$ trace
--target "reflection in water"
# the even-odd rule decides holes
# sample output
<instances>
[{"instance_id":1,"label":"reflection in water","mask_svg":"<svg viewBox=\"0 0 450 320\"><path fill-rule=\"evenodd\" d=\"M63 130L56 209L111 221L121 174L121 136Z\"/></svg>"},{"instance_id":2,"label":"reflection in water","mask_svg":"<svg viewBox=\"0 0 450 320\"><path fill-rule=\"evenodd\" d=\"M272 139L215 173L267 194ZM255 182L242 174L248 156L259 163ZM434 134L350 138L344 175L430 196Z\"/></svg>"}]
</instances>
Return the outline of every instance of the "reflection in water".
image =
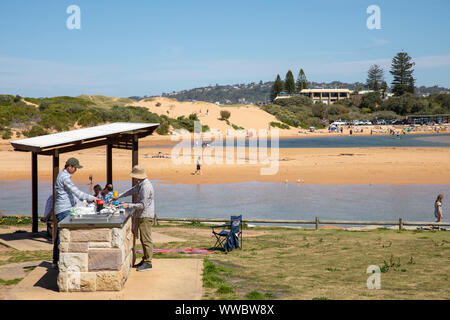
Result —
<instances>
[{"instance_id":1,"label":"reflection in water","mask_svg":"<svg viewBox=\"0 0 450 320\"><path fill-rule=\"evenodd\" d=\"M187 185L183 184L165 184L153 181L155 191L155 206L157 214L161 217L188 217L221 218L236 214L242 214L247 218L276 219L313 219L317 216L323 219L354 220L396 220L401 217L410 221L434 221L433 204L437 194L442 193L446 199L450 185L412 185L406 186L384 185L307 185L292 183L247 182L226 184ZM31 215L31 181L10 182L4 181L0 183L0 210L7 214ZM51 192L51 183L39 183L39 214L43 214L45 201ZM130 187L130 181L117 181L115 185L116 190L122 191ZM88 191L88 187L81 184L76 184L84 191Z\"/></svg>"}]
</instances>

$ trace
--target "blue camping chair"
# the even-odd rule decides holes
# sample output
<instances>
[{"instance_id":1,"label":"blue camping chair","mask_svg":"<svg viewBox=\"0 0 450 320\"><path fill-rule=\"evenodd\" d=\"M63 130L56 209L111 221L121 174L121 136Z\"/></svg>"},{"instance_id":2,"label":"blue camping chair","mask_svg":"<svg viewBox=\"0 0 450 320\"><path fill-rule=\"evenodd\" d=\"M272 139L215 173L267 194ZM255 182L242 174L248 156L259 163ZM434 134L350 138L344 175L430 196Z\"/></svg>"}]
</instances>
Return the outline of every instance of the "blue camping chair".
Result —
<instances>
[{"instance_id":1,"label":"blue camping chair","mask_svg":"<svg viewBox=\"0 0 450 320\"><path fill-rule=\"evenodd\" d=\"M229 224L220 225L216 226L212 226L212 232L216 239L216 244L212 247L215 249L220 248L227 252L235 248L238 249L242 249L242 215L238 216L232 216ZM218 232L215 230L222 227L222 231Z\"/></svg>"}]
</instances>

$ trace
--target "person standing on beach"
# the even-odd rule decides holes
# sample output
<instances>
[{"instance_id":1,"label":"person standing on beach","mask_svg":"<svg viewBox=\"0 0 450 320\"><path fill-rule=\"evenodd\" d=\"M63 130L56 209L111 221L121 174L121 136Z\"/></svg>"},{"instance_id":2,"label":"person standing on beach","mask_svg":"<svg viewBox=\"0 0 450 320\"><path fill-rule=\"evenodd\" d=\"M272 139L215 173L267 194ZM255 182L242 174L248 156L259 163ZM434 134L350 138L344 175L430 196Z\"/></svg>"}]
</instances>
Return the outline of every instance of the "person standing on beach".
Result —
<instances>
[{"instance_id":1,"label":"person standing on beach","mask_svg":"<svg viewBox=\"0 0 450 320\"><path fill-rule=\"evenodd\" d=\"M437 220L436 222L441 222L443 217L442 212L442 205L443 195L441 194L440 193L437 197L437 198L434 205L435 209L434 214ZM438 230L440 231L440 226L438 226ZM433 230L433 227L432 228Z\"/></svg>"},{"instance_id":2,"label":"person standing on beach","mask_svg":"<svg viewBox=\"0 0 450 320\"><path fill-rule=\"evenodd\" d=\"M130 189L113 198L115 200L135 194L137 194L137 203L124 203L123 208L128 208L133 209L133 215L137 220L137 227L139 231L144 255L141 262L133 267L137 267L137 271L147 271L152 269L152 262L153 244L151 234L151 229L155 215L154 208L154 190L152 185L145 172L145 169L139 165L135 165L132 170L130 176L138 180L138 183Z\"/></svg>"},{"instance_id":3,"label":"person standing on beach","mask_svg":"<svg viewBox=\"0 0 450 320\"><path fill-rule=\"evenodd\" d=\"M97 201L97 197L90 195L79 190L72 182L71 177L77 170L82 168L77 158L69 158L66 162L65 167L58 175L55 184L55 206L54 210L58 223L70 214L70 210L75 206L77 197L81 201L85 200L89 202ZM60 241L59 236L59 228L57 231L53 249L53 262L52 266L56 267L59 260L59 245Z\"/></svg>"},{"instance_id":4,"label":"person standing on beach","mask_svg":"<svg viewBox=\"0 0 450 320\"><path fill-rule=\"evenodd\" d=\"M200 173L200 175L202 175L201 170L201 160L200 155L197 160L196 167L196 172L195 170L194 175L197 175L195 174Z\"/></svg>"}]
</instances>

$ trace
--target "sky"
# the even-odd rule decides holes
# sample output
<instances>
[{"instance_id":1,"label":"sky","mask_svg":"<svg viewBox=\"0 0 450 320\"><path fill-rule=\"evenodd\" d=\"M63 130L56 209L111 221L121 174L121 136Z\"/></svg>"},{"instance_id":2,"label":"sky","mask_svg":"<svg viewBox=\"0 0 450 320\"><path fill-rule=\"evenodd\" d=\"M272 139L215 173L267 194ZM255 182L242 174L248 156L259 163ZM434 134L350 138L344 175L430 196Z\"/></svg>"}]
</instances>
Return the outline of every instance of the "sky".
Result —
<instances>
[{"instance_id":1,"label":"sky","mask_svg":"<svg viewBox=\"0 0 450 320\"><path fill-rule=\"evenodd\" d=\"M289 69L297 77L300 67L304 70L309 81L328 82L335 80L346 82L365 82L370 65L377 64L384 68L386 81L390 83L392 78L389 72L392 58L400 51L406 51L416 64L414 75L417 85L450 87L450 0L416 0L341 0L302 1L288 0L164 0L113 0L0 0L0 94L17 94L30 97L39 97L63 95L96 94L122 97L152 95L210 85L274 81L278 73L283 78ZM72 4L79 7L79 29L74 28L74 11L66 11ZM367 12L368 6L377 5L380 11L379 20L373 20L374 11ZM379 28L368 29L368 20L372 23L380 21Z\"/></svg>"}]
</instances>

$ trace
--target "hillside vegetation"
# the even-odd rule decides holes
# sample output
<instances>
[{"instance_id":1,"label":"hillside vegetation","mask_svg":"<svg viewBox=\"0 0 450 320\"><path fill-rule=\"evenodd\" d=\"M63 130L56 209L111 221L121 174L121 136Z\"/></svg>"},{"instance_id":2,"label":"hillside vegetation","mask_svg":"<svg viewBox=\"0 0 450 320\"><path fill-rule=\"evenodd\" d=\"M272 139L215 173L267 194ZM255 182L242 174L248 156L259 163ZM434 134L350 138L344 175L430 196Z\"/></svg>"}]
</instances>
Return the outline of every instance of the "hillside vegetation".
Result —
<instances>
[{"instance_id":1,"label":"hillside vegetation","mask_svg":"<svg viewBox=\"0 0 450 320\"><path fill-rule=\"evenodd\" d=\"M410 94L406 94L398 97L391 97L385 100L381 99L378 93L373 92L362 95L352 95L350 99L342 100L333 104L328 105L321 103L314 103L308 98L301 96L275 100L272 104L262 106L262 109L273 115L284 124L295 127L301 127L305 128L311 126L321 128L338 119L347 121L354 120L367 120L382 119L389 120L402 118L407 115L418 114L416 115L446 114L450 114L450 94L435 94L425 97L421 97Z\"/></svg>"},{"instance_id":2,"label":"hillside vegetation","mask_svg":"<svg viewBox=\"0 0 450 320\"><path fill-rule=\"evenodd\" d=\"M150 112L145 107L125 105L134 100L99 96L86 96L72 97L64 96L48 98L22 98L18 96L6 95L0 95L0 133L3 139L12 139L14 130L16 137L32 137L45 134L113 122L131 122L160 123L157 133L163 135L168 134L170 127L177 129L185 129L191 132L194 130L194 121L199 119L194 115L174 118ZM207 126L203 126L203 130L207 130Z\"/></svg>"}]
</instances>

